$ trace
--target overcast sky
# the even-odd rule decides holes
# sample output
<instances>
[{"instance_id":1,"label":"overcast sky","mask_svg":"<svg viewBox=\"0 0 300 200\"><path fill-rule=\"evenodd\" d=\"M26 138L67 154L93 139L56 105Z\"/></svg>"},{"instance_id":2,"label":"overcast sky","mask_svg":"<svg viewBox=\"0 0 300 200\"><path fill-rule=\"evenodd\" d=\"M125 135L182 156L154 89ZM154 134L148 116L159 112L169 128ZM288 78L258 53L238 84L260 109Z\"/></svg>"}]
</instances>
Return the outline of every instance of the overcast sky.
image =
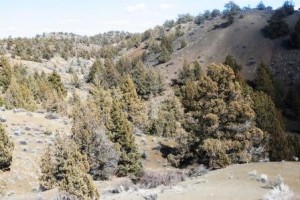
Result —
<instances>
[{"instance_id":1,"label":"overcast sky","mask_svg":"<svg viewBox=\"0 0 300 200\"><path fill-rule=\"evenodd\" d=\"M11 36L13 37L22 36L31 37L44 32L71 32L83 35L92 35L112 30L122 30L132 32L141 32L156 25L161 24L167 19L176 19L177 15L183 13L190 13L195 15L208 9L211 10L215 8L223 10L224 4L230 0L135 0L46 0L0 0L0 38ZM259 0L237 0L235 1L240 7L249 6L254 7L258 4ZM264 4L277 8L283 4L283 0L264 0ZM297 8L300 4L300 0L293 0Z\"/></svg>"}]
</instances>

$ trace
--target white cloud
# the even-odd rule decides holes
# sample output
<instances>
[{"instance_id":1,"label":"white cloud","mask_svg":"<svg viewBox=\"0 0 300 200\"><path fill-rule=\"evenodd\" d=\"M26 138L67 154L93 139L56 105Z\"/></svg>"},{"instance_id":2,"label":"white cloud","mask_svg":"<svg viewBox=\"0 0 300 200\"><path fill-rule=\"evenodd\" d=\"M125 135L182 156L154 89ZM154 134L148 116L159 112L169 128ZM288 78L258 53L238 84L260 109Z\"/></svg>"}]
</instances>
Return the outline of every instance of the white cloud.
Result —
<instances>
[{"instance_id":1,"label":"white cloud","mask_svg":"<svg viewBox=\"0 0 300 200\"><path fill-rule=\"evenodd\" d=\"M125 9L129 12L136 12L145 10L147 6L145 4L141 3L139 4L131 5L127 6L127 9Z\"/></svg>"},{"instance_id":2,"label":"white cloud","mask_svg":"<svg viewBox=\"0 0 300 200\"><path fill-rule=\"evenodd\" d=\"M173 4L165 3L161 3L159 6L160 9L171 9L177 7Z\"/></svg>"}]
</instances>

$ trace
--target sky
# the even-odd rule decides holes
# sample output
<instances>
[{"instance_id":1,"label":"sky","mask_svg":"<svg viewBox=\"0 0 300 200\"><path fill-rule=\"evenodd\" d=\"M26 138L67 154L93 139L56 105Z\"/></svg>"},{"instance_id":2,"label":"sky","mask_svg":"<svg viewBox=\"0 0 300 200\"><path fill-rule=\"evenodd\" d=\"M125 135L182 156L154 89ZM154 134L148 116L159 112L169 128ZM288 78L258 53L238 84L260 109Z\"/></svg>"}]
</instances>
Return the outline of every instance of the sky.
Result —
<instances>
[{"instance_id":1,"label":"sky","mask_svg":"<svg viewBox=\"0 0 300 200\"><path fill-rule=\"evenodd\" d=\"M223 10L225 3L230 0L105 0L14 0L0 0L0 38L6 38L10 36L15 37L33 37L38 34L53 32L70 32L82 35L93 35L113 30L118 30L132 32L142 32L157 25L161 25L166 19L176 19L178 14L189 13L193 15L197 15L205 10L211 10L215 8ZM234 0L240 7L249 6L254 7L258 4L260 0ZM264 5L278 8L283 4L284 0L264 0ZM300 7L300 0L294 0L295 6Z\"/></svg>"}]
</instances>

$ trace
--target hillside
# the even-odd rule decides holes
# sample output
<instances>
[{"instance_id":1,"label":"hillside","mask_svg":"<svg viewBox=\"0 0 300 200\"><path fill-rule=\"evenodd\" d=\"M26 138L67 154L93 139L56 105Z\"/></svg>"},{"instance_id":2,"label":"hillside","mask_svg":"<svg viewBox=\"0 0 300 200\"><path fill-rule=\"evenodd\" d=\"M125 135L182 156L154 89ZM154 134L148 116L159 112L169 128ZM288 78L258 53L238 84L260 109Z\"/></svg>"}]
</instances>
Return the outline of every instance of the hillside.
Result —
<instances>
[{"instance_id":1,"label":"hillside","mask_svg":"<svg viewBox=\"0 0 300 200\"><path fill-rule=\"evenodd\" d=\"M130 199L134 200L203 199L253 199L276 200L267 198L266 194L295 196L284 200L300 200L300 57L300 11L294 10L294 5L288 0L283 6L275 10L269 7L257 8L241 8L233 2L226 3L224 11L215 10L194 16L187 14L179 15L177 20L168 20L164 23L140 33L130 33L122 31L112 31L92 36L83 36L71 33L56 32L46 33L30 38L5 38L0 40L0 198L9 200L44 199L63 200Z\"/></svg>"},{"instance_id":2,"label":"hillside","mask_svg":"<svg viewBox=\"0 0 300 200\"><path fill-rule=\"evenodd\" d=\"M243 67L242 74L248 79L252 80L255 76L256 68L261 62L270 63L272 56L272 52L274 44L271 40L264 38L260 30L266 25L271 13L262 11L250 11L239 15L235 16L235 22L227 28L219 28L214 30L215 25L219 25L225 21L220 18L205 22L205 24L198 26L191 24L188 25L188 31L183 37L188 44L184 49L177 51L171 56L171 60L167 63L161 66L163 69L166 65L165 71L173 75L169 78L176 78L175 72L182 67L183 61L186 58L189 62L198 61L204 67L211 63L222 63L227 55L233 55Z\"/></svg>"}]
</instances>

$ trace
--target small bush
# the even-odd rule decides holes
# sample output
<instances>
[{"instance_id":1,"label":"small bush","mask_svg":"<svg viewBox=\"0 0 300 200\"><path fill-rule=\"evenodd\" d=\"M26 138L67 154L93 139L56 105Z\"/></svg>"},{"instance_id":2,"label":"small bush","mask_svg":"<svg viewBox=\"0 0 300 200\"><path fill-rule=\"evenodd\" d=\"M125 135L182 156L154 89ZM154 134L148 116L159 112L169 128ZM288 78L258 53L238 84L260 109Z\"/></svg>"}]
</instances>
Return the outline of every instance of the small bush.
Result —
<instances>
[{"instance_id":1,"label":"small bush","mask_svg":"<svg viewBox=\"0 0 300 200\"><path fill-rule=\"evenodd\" d=\"M261 174L261 176L259 177L257 177L257 181L264 183L266 183L268 180L268 176L265 174Z\"/></svg>"},{"instance_id":2,"label":"small bush","mask_svg":"<svg viewBox=\"0 0 300 200\"><path fill-rule=\"evenodd\" d=\"M161 185L167 186L171 186L175 185L180 182L185 180L185 175L181 173L175 172L169 172L151 171L147 171L143 172L138 182L139 183L141 188L145 188L149 189L151 188L155 188Z\"/></svg>"},{"instance_id":3,"label":"small bush","mask_svg":"<svg viewBox=\"0 0 300 200\"><path fill-rule=\"evenodd\" d=\"M206 175L209 171L204 165L200 165L200 166L193 168L190 170L189 175L191 177L196 177Z\"/></svg>"},{"instance_id":4,"label":"small bush","mask_svg":"<svg viewBox=\"0 0 300 200\"><path fill-rule=\"evenodd\" d=\"M182 49L186 47L187 46L187 42L184 40L182 40L180 44L180 49Z\"/></svg>"},{"instance_id":5,"label":"small bush","mask_svg":"<svg viewBox=\"0 0 300 200\"><path fill-rule=\"evenodd\" d=\"M292 200L294 196L294 194L287 185L286 185L282 183L283 184L281 184L270 191L264 196L264 200Z\"/></svg>"}]
</instances>

